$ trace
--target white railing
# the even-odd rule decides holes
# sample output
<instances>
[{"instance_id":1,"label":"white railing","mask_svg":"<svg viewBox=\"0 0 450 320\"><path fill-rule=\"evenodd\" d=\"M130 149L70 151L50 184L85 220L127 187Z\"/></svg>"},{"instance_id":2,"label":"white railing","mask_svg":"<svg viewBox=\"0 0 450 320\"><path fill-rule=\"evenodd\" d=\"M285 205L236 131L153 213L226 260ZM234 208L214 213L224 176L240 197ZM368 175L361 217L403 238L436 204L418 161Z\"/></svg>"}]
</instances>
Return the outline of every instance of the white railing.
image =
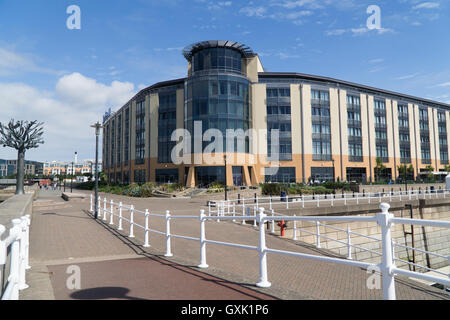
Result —
<instances>
[{"instance_id":1,"label":"white railing","mask_svg":"<svg viewBox=\"0 0 450 320\"><path fill-rule=\"evenodd\" d=\"M257 207L261 205L267 206L270 211L276 207L282 209L313 207L333 207L339 205L347 205L352 204L356 205L363 204L390 203L396 201L407 201L425 199L450 199L450 190L444 189L440 190L414 190L395 192L388 191L388 192L351 193L316 195L311 195L271 196L236 199L213 201L208 202L208 215L226 213L241 211L245 211L247 207ZM224 207L222 211L218 210L220 205Z\"/></svg>"},{"instance_id":2,"label":"white railing","mask_svg":"<svg viewBox=\"0 0 450 320\"><path fill-rule=\"evenodd\" d=\"M171 215L169 211L164 214L150 214L149 210L143 211L136 210L133 206L126 206L121 203L116 203L111 200L109 210L105 197L103 209L100 208L99 217L103 216L103 221L108 221L109 214L109 224L114 225L113 217L119 217L119 230L123 230L121 224L123 220L129 222L130 226L129 237L134 238L134 226L138 227L144 231L144 246L150 246L148 234L152 232L166 237L166 257L172 256L171 238L176 238L199 242L199 268L208 268L206 250L206 244L214 244L257 251L259 255L259 281L256 285L260 287L270 287L267 269L267 253L287 255L319 261L336 263L374 270L380 270L383 281L383 299L392 300L396 299L394 281L397 274L442 284L446 286L450 286L449 274L446 278L427 275L422 273L403 270L396 267L393 249L393 242L391 236L391 223L399 223L446 228L450 228L450 222L407 219L398 219L388 212L390 206L386 202L379 205L382 211L373 217L352 216L332 217L327 216L319 217L306 217L265 215L265 208L259 207L256 215L247 216L227 215L209 216L205 214L205 210L200 210L200 215L186 216ZM376 222L381 229L382 238L380 239L382 244L381 263L377 264L355 261L343 258L336 258L268 248L266 244L266 229L265 224L271 222L273 227L274 221L313 221L317 223L324 222ZM207 220L216 221L238 221L253 220L259 228L259 241L257 246L212 240L205 237ZM199 221L200 227L199 237L173 234L170 229L171 221L178 219L191 219ZM165 231L157 230L149 228L149 217L165 219ZM135 213L141 214L145 219L145 226L135 223L134 218ZM124 210L129 212L129 219L123 217ZM93 199L91 195L91 210L93 206ZM97 201L101 202L100 196Z\"/></svg>"},{"instance_id":3,"label":"white railing","mask_svg":"<svg viewBox=\"0 0 450 320\"><path fill-rule=\"evenodd\" d=\"M6 280L6 286L1 297L2 300L19 300L19 291L29 288L26 282L26 270L32 269L29 265L29 236L30 216L27 215L17 219L12 220L12 226L9 230L8 236L3 241L2 239L6 229L3 225L0 225L0 269L7 264L9 259L9 273L1 275L0 279Z\"/></svg>"}]
</instances>

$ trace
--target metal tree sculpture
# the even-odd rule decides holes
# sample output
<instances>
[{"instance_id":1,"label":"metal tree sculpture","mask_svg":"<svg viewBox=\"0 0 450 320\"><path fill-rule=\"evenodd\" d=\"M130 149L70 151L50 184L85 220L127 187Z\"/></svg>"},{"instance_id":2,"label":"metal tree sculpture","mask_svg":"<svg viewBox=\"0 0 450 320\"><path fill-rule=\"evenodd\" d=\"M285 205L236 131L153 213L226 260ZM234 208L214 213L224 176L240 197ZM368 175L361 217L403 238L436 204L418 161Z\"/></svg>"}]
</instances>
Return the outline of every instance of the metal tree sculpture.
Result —
<instances>
[{"instance_id":1,"label":"metal tree sculpture","mask_svg":"<svg viewBox=\"0 0 450 320\"><path fill-rule=\"evenodd\" d=\"M19 121L15 122L13 118L7 126L0 123L0 144L6 147L10 147L15 149L18 151L17 170L16 194L24 194L24 173L25 152L29 149L38 148L39 144L43 144L44 142L42 138L43 132L43 124L36 121Z\"/></svg>"}]
</instances>

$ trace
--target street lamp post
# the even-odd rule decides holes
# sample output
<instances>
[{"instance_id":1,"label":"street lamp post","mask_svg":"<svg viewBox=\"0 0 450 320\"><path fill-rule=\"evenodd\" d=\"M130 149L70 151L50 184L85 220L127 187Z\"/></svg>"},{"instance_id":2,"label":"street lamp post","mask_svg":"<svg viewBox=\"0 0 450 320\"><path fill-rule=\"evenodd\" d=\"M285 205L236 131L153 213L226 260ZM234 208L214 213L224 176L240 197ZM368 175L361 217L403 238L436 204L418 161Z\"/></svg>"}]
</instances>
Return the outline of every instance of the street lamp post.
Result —
<instances>
[{"instance_id":1,"label":"street lamp post","mask_svg":"<svg viewBox=\"0 0 450 320\"><path fill-rule=\"evenodd\" d=\"M229 200L228 199L227 194L227 155L224 155L225 169L225 201Z\"/></svg>"},{"instance_id":2,"label":"street lamp post","mask_svg":"<svg viewBox=\"0 0 450 320\"><path fill-rule=\"evenodd\" d=\"M72 172L71 183L71 194L73 191L73 184L74 170L74 162L72 162L72 169L71 174Z\"/></svg>"},{"instance_id":3,"label":"street lamp post","mask_svg":"<svg viewBox=\"0 0 450 320\"><path fill-rule=\"evenodd\" d=\"M332 158L333 170L333 179L335 183L336 181L335 166L335 160L336 159Z\"/></svg>"},{"instance_id":4,"label":"street lamp post","mask_svg":"<svg viewBox=\"0 0 450 320\"><path fill-rule=\"evenodd\" d=\"M94 200L95 206L95 211L94 215L96 220L98 217L98 182L99 178L98 161L98 149L99 141L100 131L103 127L98 121L96 124L91 126L91 127L97 129L95 130L96 138L96 149L95 168L95 202Z\"/></svg>"}]
</instances>

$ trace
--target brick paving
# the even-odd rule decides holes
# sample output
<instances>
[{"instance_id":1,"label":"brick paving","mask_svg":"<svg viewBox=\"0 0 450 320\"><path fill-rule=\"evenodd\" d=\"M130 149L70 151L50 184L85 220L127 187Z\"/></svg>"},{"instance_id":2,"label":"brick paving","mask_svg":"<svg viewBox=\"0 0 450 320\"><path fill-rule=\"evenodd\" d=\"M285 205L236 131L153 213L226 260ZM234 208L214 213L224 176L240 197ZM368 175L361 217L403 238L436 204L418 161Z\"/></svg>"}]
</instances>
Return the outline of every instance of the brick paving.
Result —
<instances>
[{"instance_id":1,"label":"brick paving","mask_svg":"<svg viewBox=\"0 0 450 320\"><path fill-rule=\"evenodd\" d=\"M99 270L119 270L120 261L129 266L126 270L134 269L121 278L105 279L101 281L99 277L92 279L99 281L94 285L114 286L114 280L123 286L127 283L137 285L136 290L129 288L133 297L142 297L146 287L131 279L145 279L144 274L133 277L135 266L144 266L138 270L151 270L151 259L157 258L159 263L165 261L173 265L187 268L205 276L239 285L240 290L249 289L255 298L269 299L273 297L292 300L303 299L331 299L370 300L383 298L381 290L368 290L366 284L368 274L364 269L337 264L320 262L288 256L268 254L268 277L273 287L265 289L256 288L254 284L259 280L258 253L254 251L209 244L207 246L207 262L210 268L199 270L194 267L199 264L199 243L182 239L172 239L173 258L160 257L165 251L165 237L150 233L150 248L142 248L144 232L135 226L135 239L127 238L129 226L124 220L122 232L117 231L117 216L114 226L109 226L109 221L94 221L86 212L89 208L89 200L70 202L71 208L57 208L48 213L41 209L33 214L31 234L31 265L46 265L49 271L56 297L64 299L71 296L61 286L61 273L65 266L75 263ZM172 215L187 215L198 216L200 209L207 209L205 199L140 199L106 194L108 200L121 201L125 204L132 204L139 210L149 209L151 213L164 214L166 210L170 210ZM258 230L251 225L245 225L229 222L211 222L206 222L206 235L207 239L251 245L257 246L258 241ZM447 299L450 298L441 291L401 277L396 277L397 298L404 300ZM318 255L336 256L336 254L267 234L267 246L271 248ZM171 222L172 234L199 237L199 221L195 219L178 219L174 218ZM150 228L165 231L165 219L151 217ZM144 225L144 215L135 213L135 222ZM158 297L149 287L149 293L146 298L153 299ZM166 292L160 292L159 297L163 299L170 299ZM246 293L241 293L241 299L251 299ZM210 299L221 299L221 295L210 295ZM134 259L133 255L137 257L148 256L144 259ZM149 266L145 266L145 259L148 259ZM128 212L124 211L124 217L128 218ZM113 260L114 264L103 262ZM256 297L256 292L264 295ZM203 297L192 295L194 299Z\"/></svg>"}]
</instances>

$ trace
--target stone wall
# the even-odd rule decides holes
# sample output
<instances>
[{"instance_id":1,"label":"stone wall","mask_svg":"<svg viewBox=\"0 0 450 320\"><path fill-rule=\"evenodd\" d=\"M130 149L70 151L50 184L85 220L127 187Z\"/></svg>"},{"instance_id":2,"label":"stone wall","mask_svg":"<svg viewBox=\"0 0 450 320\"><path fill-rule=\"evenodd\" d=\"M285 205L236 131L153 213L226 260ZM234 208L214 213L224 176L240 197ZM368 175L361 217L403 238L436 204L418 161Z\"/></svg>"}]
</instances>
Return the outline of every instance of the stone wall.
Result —
<instances>
[{"instance_id":1,"label":"stone wall","mask_svg":"<svg viewBox=\"0 0 450 320\"><path fill-rule=\"evenodd\" d=\"M389 185L385 184L383 185L358 185L355 191L356 193L359 190L360 193L365 192L375 192L373 193L382 192L389 192L391 191L396 192L400 191L405 191L405 184L393 184ZM422 184L408 184L407 186L408 190L430 190L431 187L433 187L437 190L446 188L446 183L424 183Z\"/></svg>"},{"instance_id":2,"label":"stone wall","mask_svg":"<svg viewBox=\"0 0 450 320\"><path fill-rule=\"evenodd\" d=\"M349 227L351 231L351 243L361 248L352 247L352 259L377 264L381 262L381 256L374 252L381 253L381 242L367 237L381 239L381 231L376 222L362 222L342 223L327 222L323 224L331 227L320 226L321 239L321 247L346 257L349 253L347 244L348 238L347 232L335 230L332 226L346 231ZM414 247L423 250L449 257L450 253L450 228L444 228L426 227L397 224L392 227L392 236L395 242L404 245L413 246L412 237L404 232L411 232L413 226L414 236ZM434 200L416 200L408 202L413 205L413 219L450 221L450 201L446 199ZM416 251L415 256L415 263L433 269L441 268L449 265L449 259L429 255ZM316 237L306 232L316 232L315 222L303 222L295 222L301 230L297 230L297 240L316 245ZM379 212L379 203L371 209L366 206L362 206L361 210L346 207L346 211L339 213L336 206L332 215L347 215L374 216ZM410 209L405 207L405 203L392 203L390 211L396 217L411 218ZM413 258L412 250L407 250L398 246L394 249L396 258L408 261L408 257ZM294 222L289 221L286 236L292 239ZM397 261L395 265L408 269L408 263ZM416 271L425 272L424 268L417 268ZM337 240L342 242L330 240L324 237ZM362 248L372 250L373 252L366 251ZM318 215L310 212L308 214Z\"/></svg>"}]
</instances>

